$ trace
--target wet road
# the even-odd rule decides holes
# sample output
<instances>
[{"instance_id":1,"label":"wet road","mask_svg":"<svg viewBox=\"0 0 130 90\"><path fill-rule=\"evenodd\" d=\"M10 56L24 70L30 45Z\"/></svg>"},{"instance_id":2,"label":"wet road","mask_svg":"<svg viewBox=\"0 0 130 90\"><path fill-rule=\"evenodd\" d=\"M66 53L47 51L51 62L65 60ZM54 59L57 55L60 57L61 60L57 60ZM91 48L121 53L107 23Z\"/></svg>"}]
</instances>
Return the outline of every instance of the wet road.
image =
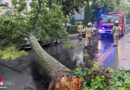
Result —
<instances>
[{"instance_id":1,"label":"wet road","mask_svg":"<svg viewBox=\"0 0 130 90\"><path fill-rule=\"evenodd\" d=\"M12 61L13 60L5 61L0 61L0 77L1 75L4 81L4 82L8 82L12 84L6 85L4 85L8 87L7 88L6 90L45 90L47 89L49 81L46 77L46 76L42 71L39 66L35 61L35 58L32 51L29 51L29 55L27 56L21 57L17 59ZM91 49L85 49L84 46L84 40L81 41L77 40L72 40L70 43L74 45L76 47L73 49L65 49L60 46L62 45L58 45L50 47L46 47L45 50L54 57L66 66L72 69L74 69L77 67L81 67L85 64L86 60L84 59L84 55L87 54L91 56L87 59L91 60L100 57L109 47L112 43L111 39L109 37L105 37L105 39L101 40L100 40L97 38L95 38L94 45ZM4 90L6 89L0 89L0 90Z\"/></svg>"},{"instance_id":2,"label":"wet road","mask_svg":"<svg viewBox=\"0 0 130 90\"><path fill-rule=\"evenodd\" d=\"M2 77L4 84L3 86L7 88L6 89L1 87L0 85L0 90L46 90L48 86L49 80L48 76L47 78L46 75L42 72L41 71L41 70L39 66L40 65L35 62L35 58L32 51L28 51L29 55L27 56L21 57L15 60L9 60L8 62L6 61L0 61L0 76Z\"/></svg>"},{"instance_id":3,"label":"wet road","mask_svg":"<svg viewBox=\"0 0 130 90\"><path fill-rule=\"evenodd\" d=\"M76 67L80 67L84 66L84 64L86 60L86 58L83 57L86 55L86 54L90 56L91 57L87 58L88 61L88 59L90 60L94 60L102 56L103 53L111 46L112 46L113 42L113 39L109 36L105 36L104 39L100 40L100 37L98 36L96 36L93 43L93 47L86 49L85 50L84 43L84 38L82 41L76 40L71 40L70 43L71 44L75 46L75 48L73 49L65 49L63 48L59 45L52 47L46 48L47 52L57 59L58 60L63 64L72 69L75 69Z\"/></svg>"},{"instance_id":4,"label":"wet road","mask_svg":"<svg viewBox=\"0 0 130 90\"><path fill-rule=\"evenodd\" d=\"M117 48L113 48L112 43L113 45L113 40L109 36L105 36L104 39L100 40L100 37L98 36L94 38L93 47L89 49L85 49L84 46L84 40L81 41L77 40L73 40L69 43L72 44L76 47L73 49L65 49L60 46L62 45L58 45L50 47L46 47L45 50L54 57L66 66L72 69L74 69L77 67L83 67L86 62L86 60L91 60L97 62L99 66L106 68L106 67L110 67L114 69L118 69L118 56L117 52L118 52ZM40 66L35 62L35 58L32 51L29 51L29 55L27 56L21 57L15 60L11 60L7 62L5 61L0 61L0 75L3 79L7 88L5 89L0 88L0 90L46 90L48 86L49 80L44 73L40 68ZM87 53L90 57L86 59L84 57ZM127 33L129 32L128 30Z\"/></svg>"},{"instance_id":5,"label":"wet road","mask_svg":"<svg viewBox=\"0 0 130 90\"><path fill-rule=\"evenodd\" d=\"M117 71L118 70L120 70L118 69L122 67L118 64L121 63L120 59L121 61L120 55L121 57L121 50L123 46L123 45L117 47L113 47L111 44L108 49L107 48L106 52L103 53L101 57L100 57L95 60L98 64L100 66L104 68L108 68L108 67L113 69ZM130 24L126 29L125 35L128 35L126 34L130 33ZM123 39L122 37L119 41L119 43L125 43L121 40ZM126 56L125 58L127 58Z\"/></svg>"}]
</instances>

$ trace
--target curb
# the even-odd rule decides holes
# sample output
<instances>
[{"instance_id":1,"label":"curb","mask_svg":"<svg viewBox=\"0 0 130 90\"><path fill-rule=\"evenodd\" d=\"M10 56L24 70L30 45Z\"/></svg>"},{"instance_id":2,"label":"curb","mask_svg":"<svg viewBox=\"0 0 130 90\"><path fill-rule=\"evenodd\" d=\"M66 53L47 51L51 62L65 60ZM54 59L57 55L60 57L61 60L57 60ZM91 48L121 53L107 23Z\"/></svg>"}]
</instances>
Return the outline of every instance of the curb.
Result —
<instances>
[{"instance_id":1,"label":"curb","mask_svg":"<svg viewBox=\"0 0 130 90\"><path fill-rule=\"evenodd\" d=\"M69 38L69 40L79 39L78 38L78 34L70 34L68 38Z\"/></svg>"},{"instance_id":2,"label":"curb","mask_svg":"<svg viewBox=\"0 0 130 90\"><path fill-rule=\"evenodd\" d=\"M118 47L113 47L113 45L112 45L105 51L103 55L102 55L96 59L96 58L93 60L98 61L98 65L102 65L102 63L105 59L109 57L109 56L115 48L119 48L120 45L122 41L126 40L126 37L128 37L130 33L127 34L118 41Z\"/></svg>"}]
</instances>

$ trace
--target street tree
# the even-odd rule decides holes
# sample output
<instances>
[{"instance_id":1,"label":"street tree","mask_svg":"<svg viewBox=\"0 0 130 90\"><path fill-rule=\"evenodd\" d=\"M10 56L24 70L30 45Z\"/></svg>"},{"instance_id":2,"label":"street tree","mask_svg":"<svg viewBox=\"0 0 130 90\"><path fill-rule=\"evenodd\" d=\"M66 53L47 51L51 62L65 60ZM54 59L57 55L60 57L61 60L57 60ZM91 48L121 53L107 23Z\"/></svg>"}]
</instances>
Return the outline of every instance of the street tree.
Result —
<instances>
[{"instance_id":1,"label":"street tree","mask_svg":"<svg viewBox=\"0 0 130 90\"><path fill-rule=\"evenodd\" d=\"M86 0L49 0L49 4L52 5L50 4L55 3L59 5L62 5L62 10L64 14L64 16L71 15L69 14L73 14L76 12L74 11L79 12L82 7L84 7Z\"/></svg>"},{"instance_id":2,"label":"street tree","mask_svg":"<svg viewBox=\"0 0 130 90\"><path fill-rule=\"evenodd\" d=\"M0 16L0 38L2 43L0 47L1 47L0 50L1 58L4 57L4 59L14 59L14 57L12 55L16 56L14 55L20 56L24 54L23 52L21 53L16 53L21 51L19 51L20 46L24 45L26 42L25 37L29 39L30 43L36 57L37 62L41 65L43 69L51 78L54 77L55 77L56 72L57 74L61 71L64 71L69 68L66 67L51 56L41 47L37 40L38 39L42 41L43 43L47 40L46 39L47 36L52 37L50 38L54 40L58 37L65 37L67 33L62 25L64 20L64 18L63 14L61 10L61 7L54 4L52 4L52 7L54 8L49 8L47 5L47 1L45 0L32 0L31 5L30 3L31 9L32 10L28 12L25 10L26 4L25 0L21 0L17 1L18 0L12 0L12 1L14 5L18 6L17 9L8 11L9 16L6 15L6 13ZM9 55L12 54L11 56ZM6 56L5 54L6 52Z\"/></svg>"},{"instance_id":3,"label":"street tree","mask_svg":"<svg viewBox=\"0 0 130 90\"><path fill-rule=\"evenodd\" d=\"M92 21L98 21L99 18L101 14L113 13L117 13L122 12L126 14L127 14L126 5L125 1L123 0L92 0L91 13L92 17Z\"/></svg>"},{"instance_id":4,"label":"street tree","mask_svg":"<svg viewBox=\"0 0 130 90\"><path fill-rule=\"evenodd\" d=\"M72 16L70 22L71 25L75 25L75 18L76 17Z\"/></svg>"},{"instance_id":5,"label":"street tree","mask_svg":"<svg viewBox=\"0 0 130 90\"><path fill-rule=\"evenodd\" d=\"M89 3L89 1L87 2L86 3L84 11L84 23L83 21L84 25L87 25L91 18L91 7Z\"/></svg>"}]
</instances>

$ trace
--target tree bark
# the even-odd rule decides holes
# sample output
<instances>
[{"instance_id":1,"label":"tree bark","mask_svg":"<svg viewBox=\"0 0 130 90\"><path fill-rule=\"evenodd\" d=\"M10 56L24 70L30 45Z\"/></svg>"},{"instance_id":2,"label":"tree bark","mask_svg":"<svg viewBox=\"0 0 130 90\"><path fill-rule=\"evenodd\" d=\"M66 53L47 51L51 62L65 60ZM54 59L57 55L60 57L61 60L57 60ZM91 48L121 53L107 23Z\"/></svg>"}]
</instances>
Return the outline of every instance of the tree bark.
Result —
<instances>
[{"instance_id":1,"label":"tree bark","mask_svg":"<svg viewBox=\"0 0 130 90\"><path fill-rule=\"evenodd\" d=\"M51 80L48 90L81 90L82 79L81 78L77 78L73 76L71 72L66 72L66 70L70 69L66 67L59 62L54 58L47 53L40 45L37 41L35 36L31 34L29 38L30 42L31 45L34 52L34 54L38 63L42 66L43 69L46 73L47 74L50 76Z\"/></svg>"},{"instance_id":2,"label":"tree bark","mask_svg":"<svg viewBox=\"0 0 130 90\"><path fill-rule=\"evenodd\" d=\"M56 76L54 75L58 73L59 72L63 72L67 70L65 69L69 69L68 68L64 66L64 65L59 62L54 58L47 53L40 45L37 41L35 36L32 34L31 34L29 38L30 42L31 45L34 52L34 54L38 63L42 66L43 69L51 78Z\"/></svg>"}]
</instances>

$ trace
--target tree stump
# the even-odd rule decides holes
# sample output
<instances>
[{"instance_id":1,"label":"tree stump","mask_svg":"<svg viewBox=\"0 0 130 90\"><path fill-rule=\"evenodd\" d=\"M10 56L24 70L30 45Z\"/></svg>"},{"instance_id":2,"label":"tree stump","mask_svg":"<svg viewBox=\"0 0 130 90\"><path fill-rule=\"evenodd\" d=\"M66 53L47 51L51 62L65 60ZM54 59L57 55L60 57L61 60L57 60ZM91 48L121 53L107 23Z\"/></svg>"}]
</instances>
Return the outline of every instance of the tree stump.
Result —
<instances>
[{"instance_id":1,"label":"tree stump","mask_svg":"<svg viewBox=\"0 0 130 90\"><path fill-rule=\"evenodd\" d=\"M54 90L81 90L82 80L81 78L77 78L74 76L73 75L69 81L67 76L63 76L65 77L62 77L60 81L56 83Z\"/></svg>"}]
</instances>

